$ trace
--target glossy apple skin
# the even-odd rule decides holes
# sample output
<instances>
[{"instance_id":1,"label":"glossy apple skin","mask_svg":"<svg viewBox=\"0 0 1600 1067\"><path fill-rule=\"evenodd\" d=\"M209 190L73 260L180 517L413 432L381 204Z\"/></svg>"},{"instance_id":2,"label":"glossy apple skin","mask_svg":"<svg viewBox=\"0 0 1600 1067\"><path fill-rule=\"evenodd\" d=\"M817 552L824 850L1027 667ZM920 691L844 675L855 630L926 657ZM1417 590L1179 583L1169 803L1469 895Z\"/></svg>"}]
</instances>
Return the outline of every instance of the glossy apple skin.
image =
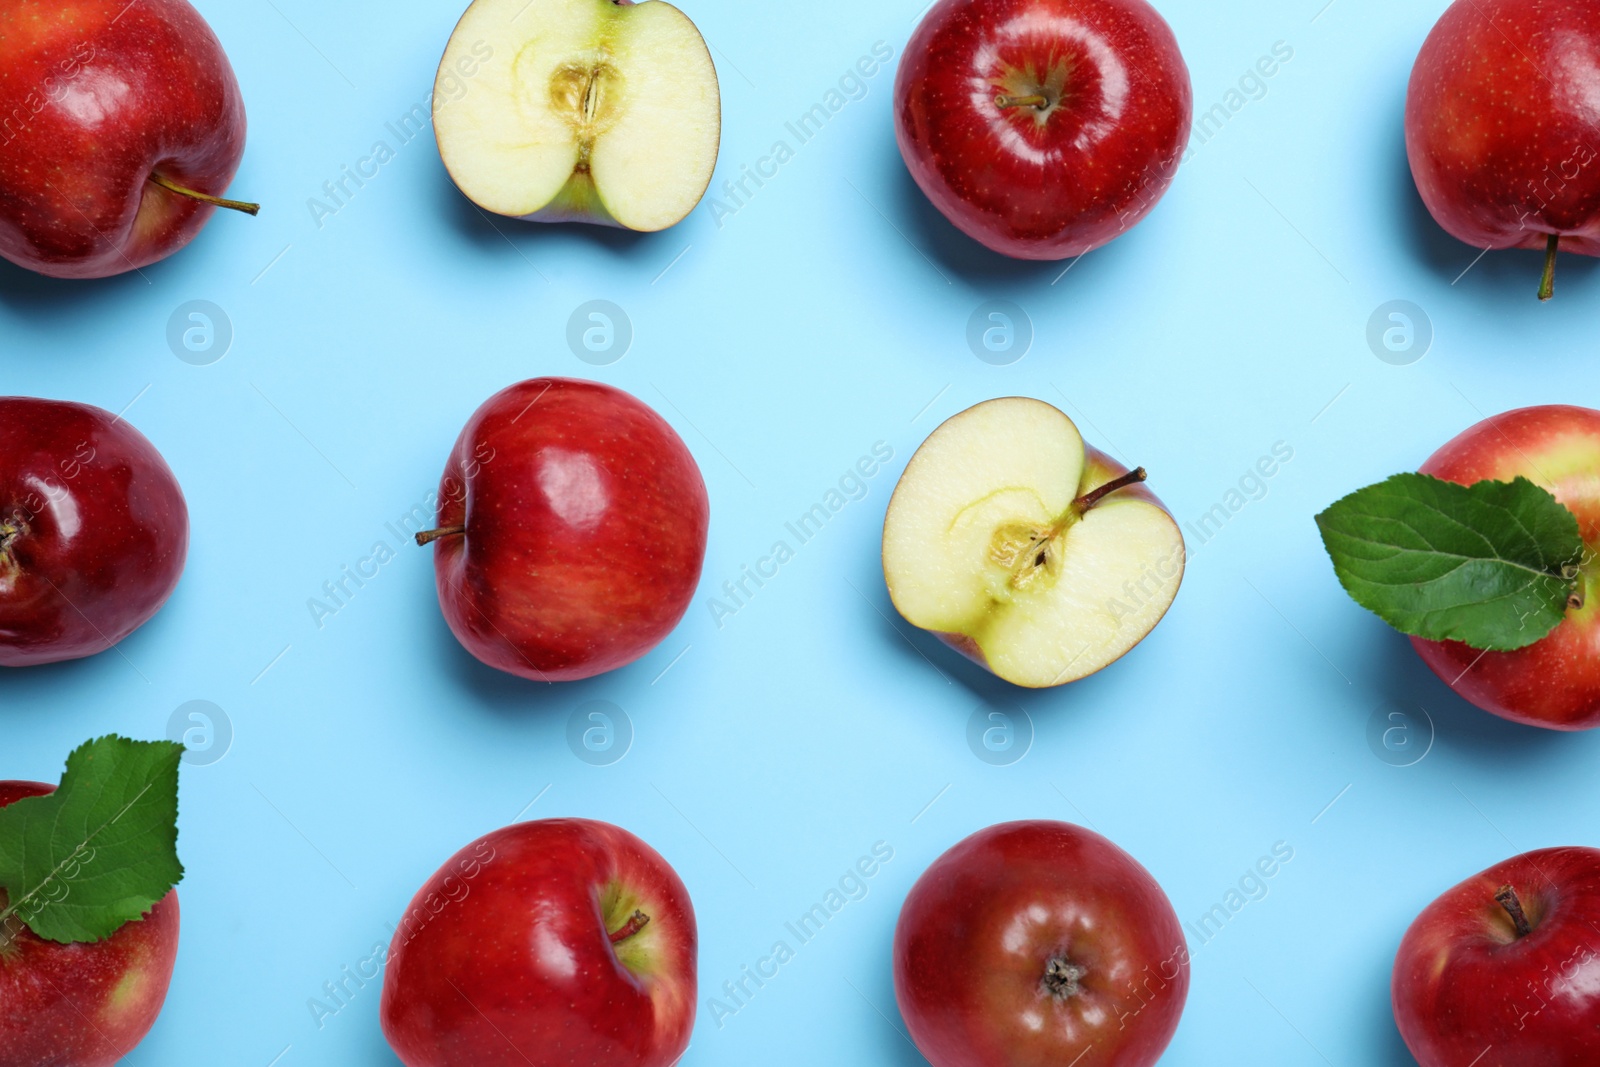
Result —
<instances>
[{"instance_id":1,"label":"glossy apple skin","mask_svg":"<svg viewBox=\"0 0 1600 1067\"><path fill-rule=\"evenodd\" d=\"M465 525L465 534L436 540L436 582L445 619L462 645L487 665L536 681L583 679L628 664L652 650L681 621L698 584L707 543L710 505L700 471L683 441L655 411L622 390L598 383L561 377L520 382L494 395L475 412L461 433L440 482L439 526Z\"/></svg>"},{"instance_id":2,"label":"glossy apple skin","mask_svg":"<svg viewBox=\"0 0 1600 1067\"><path fill-rule=\"evenodd\" d=\"M1079 491L1081 495L1128 473L1129 469L1108 454L1092 446L1085 445L1086 460ZM977 641L967 634L932 631L938 639L984 669L992 672L992 668ZM1138 483L1116 491L1118 496L1131 496L1155 505L1170 516L1170 511L1148 487L1147 483Z\"/></svg>"},{"instance_id":3,"label":"glossy apple skin","mask_svg":"<svg viewBox=\"0 0 1600 1067\"><path fill-rule=\"evenodd\" d=\"M104 942L61 944L41 939L23 926L0 932L0 1067L109 1067L123 1060L145 1037L161 1011L175 965L179 939L180 913L175 889L139 920L125 925ZM16 801L52 793L56 787L38 782L0 781L0 809ZM6 896L0 889L0 911Z\"/></svg>"},{"instance_id":4,"label":"glossy apple skin","mask_svg":"<svg viewBox=\"0 0 1600 1067\"><path fill-rule=\"evenodd\" d=\"M1403 938L1393 972L1392 995L1395 1020L1408 1047L1422 1067L1586 1067L1595 1065L1600 1018L1600 850L1565 846L1516 856L1452 888L1420 913ZM1506 884L1516 892L1534 930L1520 939L1506 910L1494 898Z\"/></svg>"},{"instance_id":5,"label":"glossy apple skin","mask_svg":"<svg viewBox=\"0 0 1600 1067\"><path fill-rule=\"evenodd\" d=\"M407 1067L672 1067L688 1046L697 994L697 925L687 890L668 862L635 835L609 824L578 818L519 823L489 834L459 851L417 893L396 931L387 959L379 1016L386 1039ZM650 921L615 949L610 940L637 903ZM633 899L608 917L605 902L619 888Z\"/></svg>"},{"instance_id":6,"label":"glossy apple skin","mask_svg":"<svg viewBox=\"0 0 1600 1067\"><path fill-rule=\"evenodd\" d=\"M1548 489L1577 516L1586 547L1581 578L1584 607L1569 609L1563 622L1543 640L1514 652L1484 652L1458 642L1432 642L1413 637L1413 647L1430 668L1461 696L1481 708L1511 721L1558 730L1585 730L1600 726L1600 411L1574 406L1543 406L1510 411L1480 422L1444 446L1423 465L1421 472L1468 485L1486 479L1506 481L1520 475Z\"/></svg>"},{"instance_id":7,"label":"glossy apple skin","mask_svg":"<svg viewBox=\"0 0 1600 1067\"><path fill-rule=\"evenodd\" d=\"M1480 249L1544 248L1549 234L1560 234L1562 249L1592 255L1600 253L1600 112L1591 105L1595 69L1600 63L1600 4L1592 0L1456 0L1429 34L1416 61L1409 84L1405 116L1406 151L1420 196L1438 223L1453 236Z\"/></svg>"},{"instance_id":8,"label":"glossy apple skin","mask_svg":"<svg viewBox=\"0 0 1600 1067\"><path fill-rule=\"evenodd\" d=\"M915 1044L934 1067L1065 1067L1082 1059L1106 1067L1148 1067L1157 1061L1178 1027L1189 984L1188 951L1179 920L1157 882L1135 859L1100 835L1063 822L1025 821L994 825L963 840L933 863L914 885L902 909L894 936L893 969L897 1003ZM1048 964L1059 957L1082 969L1077 993L1059 1000L1040 987Z\"/></svg>"},{"instance_id":9,"label":"glossy apple skin","mask_svg":"<svg viewBox=\"0 0 1600 1067\"><path fill-rule=\"evenodd\" d=\"M173 473L152 444L125 421L90 405L32 398L0 397L0 665L16 667L70 660L105 651L152 617L174 590L182 573L188 545L188 515L184 498Z\"/></svg>"},{"instance_id":10,"label":"glossy apple skin","mask_svg":"<svg viewBox=\"0 0 1600 1067\"><path fill-rule=\"evenodd\" d=\"M216 209L148 183L154 172L190 189L215 196L224 195L238 168L245 145L246 115L236 77L212 29L184 0L0 0L0 255L28 269L59 278L98 278L133 270L164 258L190 242Z\"/></svg>"},{"instance_id":11,"label":"glossy apple skin","mask_svg":"<svg viewBox=\"0 0 1600 1067\"><path fill-rule=\"evenodd\" d=\"M1021 259L1056 260L1076 256L1107 243L1148 214L1170 185L1189 136L1193 105L1189 74L1170 27L1145 0L939 0L915 29L904 53L895 82L895 129L900 150L915 181L941 213L966 234L998 253ZM1042 93L1056 103L1046 113L1031 105L1001 108L996 98Z\"/></svg>"}]
</instances>

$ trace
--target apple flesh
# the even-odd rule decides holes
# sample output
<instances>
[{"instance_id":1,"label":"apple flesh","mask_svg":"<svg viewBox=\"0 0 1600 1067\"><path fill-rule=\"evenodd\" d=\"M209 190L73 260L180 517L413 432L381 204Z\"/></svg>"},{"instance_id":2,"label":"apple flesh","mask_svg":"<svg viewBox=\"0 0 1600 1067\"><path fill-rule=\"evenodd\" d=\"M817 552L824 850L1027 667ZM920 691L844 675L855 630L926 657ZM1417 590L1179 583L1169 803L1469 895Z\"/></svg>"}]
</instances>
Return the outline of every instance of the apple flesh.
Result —
<instances>
[{"instance_id":1,"label":"apple flesh","mask_svg":"<svg viewBox=\"0 0 1600 1067\"><path fill-rule=\"evenodd\" d=\"M682 220L701 199L712 177L720 139L720 99L716 73L706 44L689 17L664 0L634 4L620 0L475 0L458 24L440 65L433 120L443 162L459 189L479 207L498 214L543 222L583 221L642 231L658 231ZM447 92L465 63L479 68L464 94Z\"/></svg>"},{"instance_id":2,"label":"apple flesh","mask_svg":"<svg viewBox=\"0 0 1600 1067\"><path fill-rule=\"evenodd\" d=\"M112 647L153 616L174 590L182 573L188 545L188 514L182 492L169 467L151 443L126 422L104 410L84 404L20 397L0 397L0 665L16 668L89 656Z\"/></svg>"},{"instance_id":3,"label":"apple flesh","mask_svg":"<svg viewBox=\"0 0 1600 1067\"><path fill-rule=\"evenodd\" d=\"M585 380L549 378L524 381L486 400L461 432L441 480L437 529L418 535L419 543L436 543L436 580L441 608L452 631L467 650L489 666L537 681L583 679L628 664L652 650L681 620L693 597L703 565L709 526L709 501L699 469L683 441L655 411L622 390Z\"/></svg>"},{"instance_id":4,"label":"apple flesh","mask_svg":"<svg viewBox=\"0 0 1600 1067\"><path fill-rule=\"evenodd\" d=\"M939 0L913 32L895 80L895 127L898 144L912 177L937 209L962 231L994 251L1021 259L1056 260L1077 256L1105 244L1145 217L1170 186L1189 135L1193 104L1188 71L1170 27L1145 0Z\"/></svg>"},{"instance_id":5,"label":"apple flesh","mask_svg":"<svg viewBox=\"0 0 1600 1067\"><path fill-rule=\"evenodd\" d=\"M934 431L911 459L890 501L883 534L883 564L891 600L907 622L930 631L1006 681L1031 688L1060 685L1093 674L1127 653L1153 629L1169 608L1182 581L1185 559L1183 534L1159 500L1141 485L1142 471L1131 472L1084 442L1072 420L1048 403L1010 396L981 403L949 419Z\"/></svg>"},{"instance_id":6,"label":"apple flesh","mask_svg":"<svg viewBox=\"0 0 1600 1067\"><path fill-rule=\"evenodd\" d=\"M14 918L0 921L0 1067L107 1067L120 1062L144 1039L162 1009L176 961L180 922L178 895L174 889L139 920L124 925L105 941L63 944L39 938ZM0 781L0 809L20 800L52 793L56 787L38 782ZM6 893L0 888L0 911L6 907Z\"/></svg>"},{"instance_id":7,"label":"apple flesh","mask_svg":"<svg viewBox=\"0 0 1600 1067\"><path fill-rule=\"evenodd\" d=\"M1435 453L1421 468L1422 473L1467 486L1483 480L1509 481L1521 475L1547 489L1576 516L1585 545L1577 591L1563 621L1545 638L1520 650L1505 652L1482 651L1454 641L1436 642L1412 637L1413 647L1428 666L1460 696L1491 713L1516 722L1558 730L1584 730L1600 726L1600 410L1558 405L1520 409L1494 416L1470 428Z\"/></svg>"},{"instance_id":8,"label":"apple flesh","mask_svg":"<svg viewBox=\"0 0 1600 1067\"><path fill-rule=\"evenodd\" d=\"M1114 843L1086 829L1060 822L1030 821L994 825L963 840L935 861L914 885L900 913L892 949L896 999L913 1041L933 1067L1059 1067L1090 1062L1108 1067L1147 1067L1156 1063L1178 1027L1189 985L1189 956L1181 925L1163 891L1146 869Z\"/></svg>"},{"instance_id":9,"label":"apple flesh","mask_svg":"<svg viewBox=\"0 0 1600 1067\"><path fill-rule=\"evenodd\" d=\"M214 32L186 0L74 0L0 0L0 58L6 73L0 80L0 255L28 269L58 278L97 278L136 270L171 254L191 242L219 205L255 213L256 205L221 199L240 165L245 143L246 115L236 77Z\"/></svg>"},{"instance_id":10,"label":"apple flesh","mask_svg":"<svg viewBox=\"0 0 1600 1067\"><path fill-rule=\"evenodd\" d=\"M1428 35L1411 73L1405 109L1405 138L1410 167L1421 198L1437 222L1452 235L1478 249L1544 249L1548 255L1539 297L1550 298L1557 249L1600 256L1600 113L1592 105L1593 71L1600 62L1600 22L1591 4L1532 0L1455 0Z\"/></svg>"},{"instance_id":11,"label":"apple flesh","mask_svg":"<svg viewBox=\"0 0 1600 1067\"><path fill-rule=\"evenodd\" d=\"M1392 997L1395 1020L1408 1048L1422 1067L1459 1067L1476 1062L1488 1067L1593 1067L1600 1022L1600 850L1563 846L1516 856L1459 884L1430 904L1411 925L1401 943L1393 970Z\"/></svg>"},{"instance_id":12,"label":"apple flesh","mask_svg":"<svg viewBox=\"0 0 1600 1067\"><path fill-rule=\"evenodd\" d=\"M578 1064L672 1067L688 1048L697 991L697 926L687 889L669 864L643 841L619 827L582 819L556 819L515 824L489 834L459 851L419 890L395 932L387 962L379 1012L384 1035L406 1067L568 1067Z\"/></svg>"}]
</instances>

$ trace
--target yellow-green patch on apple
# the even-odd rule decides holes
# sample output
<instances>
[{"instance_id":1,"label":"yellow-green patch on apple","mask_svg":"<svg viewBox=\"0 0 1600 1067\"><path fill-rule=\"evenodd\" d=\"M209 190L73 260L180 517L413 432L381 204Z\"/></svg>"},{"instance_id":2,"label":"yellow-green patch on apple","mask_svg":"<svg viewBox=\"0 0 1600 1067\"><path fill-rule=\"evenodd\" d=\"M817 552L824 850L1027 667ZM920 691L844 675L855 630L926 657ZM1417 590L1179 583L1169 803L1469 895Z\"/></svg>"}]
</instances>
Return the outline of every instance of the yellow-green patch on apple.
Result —
<instances>
[{"instance_id":1,"label":"yellow-green patch on apple","mask_svg":"<svg viewBox=\"0 0 1600 1067\"><path fill-rule=\"evenodd\" d=\"M983 402L947 420L931 434L910 461L889 504L883 539L883 565L891 598L901 615L1013 684L1037 688L1059 685L1093 674L1131 650L1166 615L1181 582L1186 558L1180 529L1162 504L1143 484L1143 469L1132 472L1084 441L1071 419L1049 404L1029 398L1009 397Z\"/></svg>"}]
</instances>

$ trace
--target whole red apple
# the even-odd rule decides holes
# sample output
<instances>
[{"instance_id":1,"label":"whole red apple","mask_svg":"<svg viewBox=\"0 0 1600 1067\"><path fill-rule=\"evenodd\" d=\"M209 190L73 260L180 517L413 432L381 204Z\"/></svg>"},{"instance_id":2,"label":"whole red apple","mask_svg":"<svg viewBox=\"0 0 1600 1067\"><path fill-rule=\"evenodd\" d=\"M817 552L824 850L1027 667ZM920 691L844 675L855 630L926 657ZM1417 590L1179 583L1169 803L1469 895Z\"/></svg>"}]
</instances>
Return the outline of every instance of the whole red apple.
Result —
<instances>
[{"instance_id":1,"label":"whole red apple","mask_svg":"<svg viewBox=\"0 0 1600 1067\"><path fill-rule=\"evenodd\" d=\"M1056 261L1102 246L1143 218L1163 195L1174 176L1191 127L1192 93L1187 68L1169 26L1145 0L939 0L916 28L907 46L895 81L895 135L911 175L935 206L962 231L995 251L1017 258Z\"/></svg>"},{"instance_id":2,"label":"whole red apple","mask_svg":"<svg viewBox=\"0 0 1600 1067\"><path fill-rule=\"evenodd\" d=\"M122 1061L150 1030L162 1008L175 964L179 938L180 917L177 893L174 889L140 920L123 925L109 939L99 942L63 944L41 939L12 917L0 925L0 1067L106 1067ZM38 782L0 781L0 809L25 798L51 794L56 787ZM6 893L0 888L0 911L4 908Z\"/></svg>"},{"instance_id":3,"label":"whole red apple","mask_svg":"<svg viewBox=\"0 0 1600 1067\"><path fill-rule=\"evenodd\" d=\"M697 988L697 927L688 892L668 862L635 835L609 824L579 818L520 823L488 834L459 851L419 890L394 933L387 959L380 1011L383 1033L406 1067L672 1067L686 1050L694 1019Z\"/></svg>"},{"instance_id":4,"label":"whole red apple","mask_svg":"<svg viewBox=\"0 0 1600 1067\"><path fill-rule=\"evenodd\" d=\"M31 270L59 278L97 278L130 271L166 257L191 241L219 205L255 213L256 205L220 199L238 169L244 149L246 122L239 86L222 47L202 16L183 0L0 0L0 255Z\"/></svg>"},{"instance_id":5,"label":"whole red apple","mask_svg":"<svg viewBox=\"0 0 1600 1067\"><path fill-rule=\"evenodd\" d=\"M29 666L89 656L113 646L153 616L175 589L184 567L188 541L188 515L183 495L169 467L151 443L125 421L100 408L77 403L20 397L0 397L0 666Z\"/></svg>"},{"instance_id":6,"label":"whole red apple","mask_svg":"<svg viewBox=\"0 0 1600 1067\"><path fill-rule=\"evenodd\" d=\"M1588 255L1600 255L1600 112L1592 105L1594 70L1600 62L1600 4L1593 0L1456 0L1426 38L1410 77L1405 114L1405 140L1412 173L1422 199L1437 222L1453 236L1479 249L1545 249L1548 255L1539 297L1550 298L1557 247Z\"/></svg>"},{"instance_id":7,"label":"whole red apple","mask_svg":"<svg viewBox=\"0 0 1600 1067\"><path fill-rule=\"evenodd\" d=\"M1048 821L1020 821L992 826L963 840L935 861L914 885L902 909L894 937L894 982L899 1008L916 1046L934 1067L1057 1067L1090 1062L1104 1067L1147 1067L1156 1063L1177 1029L1189 986L1189 956L1179 920L1158 884L1138 862L1104 837L1074 825Z\"/></svg>"},{"instance_id":8,"label":"whole red apple","mask_svg":"<svg viewBox=\"0 0 1600 1067\"><path fill-rule=\"evenodd\" d=\"M466 649L487 665L530 679L556 682L589 677L631 663L655 647L681 620L697 587L707 543L710 507L700 471L683 441L655 411L622 390L598 383L564 378L541 378L518 383L494 395L473 414L456 442L439 487L438 528L418 535L419 544L436 543L436 578L441 608L452 631Z\"/></svg>"},{"instance_id":9,"label":"whole red apple","mask_svg":"<svg viewBox=\"0 0 1600 1067\"><path fill-rule=\"evenodd\" d=\"M1577 516L1585 547L1577 593L1563 621L1545 638L1520 650L1507 652L1482 651L1458 642L1434 642L1412 637L1413 646L1430 668L1457 693L1479 707L1512 721L1559 730L1582 730L1600 726L1600 411L1572 406L1543 406L1510 411L1482 421L1445 445L1423 465L1420 472L1467 486L1483 480L1509 481L1520 475L1542 486Z\"/></svg>"},{"instance_id":10,"label":"whole red apple","mask_svg":"<svg viewBox=\"0 0 1600 1067\"><path fill-rule=\"evenodd\" d=\"M1594 1067L1600 1031L1600 850L1565 846L1519 855L1459 884L1430 904L1411 925L1401 943L1393 971L1392 996L1395 1020L1408 1048L1423 1067Z\"/></svg>"}]
</instances>

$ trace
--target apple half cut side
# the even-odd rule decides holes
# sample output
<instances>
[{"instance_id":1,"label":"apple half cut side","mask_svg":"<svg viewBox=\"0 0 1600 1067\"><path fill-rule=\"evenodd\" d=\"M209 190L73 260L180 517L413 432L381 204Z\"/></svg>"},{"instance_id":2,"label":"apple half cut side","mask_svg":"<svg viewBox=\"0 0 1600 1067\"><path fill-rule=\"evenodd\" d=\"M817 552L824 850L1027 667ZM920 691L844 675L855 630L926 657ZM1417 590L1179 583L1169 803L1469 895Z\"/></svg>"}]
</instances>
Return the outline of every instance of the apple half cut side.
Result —
<instances>
[{"instance_id":1,"label":"apple half cut side","mask_svg":"<svg viewBox=\"0 0 1600 1067\"><path fill-rule=\"evenodd\" d=\"M664 0L635 3L607 0L476 0L461 18L440 63L432 114L440 153L451 179L474 204L497 214L540 222L582 221L647 232L661 230L682 220L700 201L711 180L720 140L720 98L716 72L704 39L687 15Z\"/></svg>"},{"instance_id":2,"label":"apple half cut side","mask_svg":"<svg viewBox=\"0 0 1600 1067\"><path fill-rule=\"evenodd\" d=\"M912 457L889 503L883 537L883 565L891 600L907 622L931 632L1001 678L1030 689L1057 686L1095 673L1127 653L1155 627L1173 602L1184 574L1185 546L1179 527L1158 499L1143 486L1144 470L1131 471L1085 443L1071 419L1049 404L1031 398L1009 397L986 401L950 418L935 430Z\"/></svg>"}]
</instances>

